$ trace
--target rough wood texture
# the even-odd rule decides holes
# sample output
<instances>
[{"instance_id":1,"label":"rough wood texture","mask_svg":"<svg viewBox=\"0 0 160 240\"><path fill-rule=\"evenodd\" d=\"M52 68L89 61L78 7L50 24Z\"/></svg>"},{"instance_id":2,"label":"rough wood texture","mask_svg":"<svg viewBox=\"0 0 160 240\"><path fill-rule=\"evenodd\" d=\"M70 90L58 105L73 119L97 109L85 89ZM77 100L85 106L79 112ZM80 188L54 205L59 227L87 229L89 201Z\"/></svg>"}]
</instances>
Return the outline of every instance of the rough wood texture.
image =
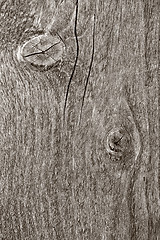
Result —
<instances>
[{"instance_id":1,"label":"rough wood texture","mask_svg":"<svg viewBox=\"0 0 160 240\"><path fill-rule=\"evenodd\" d=\"M0 51L0 88L1 92L0 99L0 144L1 148L0 159L0 240L7 240L53 240L160 240L160 172L159 149L159 80L158 76L159 62L158 50L159 42L159 0L141 0L137 1L117 0L100 0L96 1L90 0L77 1L69 0L49 0L45 1L31 0L18 1L2 0L0 4ZM21 64L17 57L17 49L32 38L47 32L54 35L58 33L64 41L65 50L61 63L47 71L34 70L28 65ZM109 132L122 131L128 133L118 146L117 134L111 140ZM124 147L126 136L128 145ZM116 153L120 148L121 154Z\"/></svg>"}]
</instances>

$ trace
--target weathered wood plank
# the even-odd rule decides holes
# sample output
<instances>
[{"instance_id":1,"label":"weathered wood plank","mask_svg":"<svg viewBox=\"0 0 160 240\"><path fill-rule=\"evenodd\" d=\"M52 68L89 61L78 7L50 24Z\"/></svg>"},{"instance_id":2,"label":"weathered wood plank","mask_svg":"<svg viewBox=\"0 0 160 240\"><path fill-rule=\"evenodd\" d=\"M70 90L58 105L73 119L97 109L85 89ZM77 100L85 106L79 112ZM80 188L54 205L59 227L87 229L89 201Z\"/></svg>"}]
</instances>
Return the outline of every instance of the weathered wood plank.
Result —
<instances>
[{"instance_id":1,"label":"weathered wood plank","mask_svg":"<svg viewBox=\"0 0 160 240\"><path fill-rule=\"evenodd\" d=\"M159 4L157 0L138 1L116 0L108 1L101 0L97 1L53 1L47 0L44 5L41 1L29 0L21 2L8 0L0 2L0 30L0 57L1 61L0 70L0 110L1 135L0 144L1 148L0 161L0 239L4 240L17 239L71 239L134 240L141 239L156 240L160 239L160 200L159 121L159 78L158 74L159 62ZM60 62L52 68L41 71L39 66L37 70L31 68L27 62L21 62L17 56L17 50L27 41L46 32L61 37L65 46L65 51ZM116 139L121 133L125 134L120 141ZM68 96L66 93L68 86Z\"/></svg>"}]
</instances>

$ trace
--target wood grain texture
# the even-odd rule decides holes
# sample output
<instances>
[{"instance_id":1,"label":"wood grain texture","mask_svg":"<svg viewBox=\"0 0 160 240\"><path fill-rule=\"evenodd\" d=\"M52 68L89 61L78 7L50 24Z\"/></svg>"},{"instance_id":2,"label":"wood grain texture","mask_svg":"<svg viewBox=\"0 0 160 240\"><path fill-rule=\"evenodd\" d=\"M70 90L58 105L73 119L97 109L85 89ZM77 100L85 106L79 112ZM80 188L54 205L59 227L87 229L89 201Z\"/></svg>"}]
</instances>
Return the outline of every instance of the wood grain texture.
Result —
<instances>
[{"instance_id":1,"label":"wood grain texture","mask_svg":"<svg viewBox=\"0 0 160 240\"><path fill-rule=\"evenodd\" d=\"M0 240L71 240L160 240L160 171L159 148L159 13L159 0L134 1L120 0L107 1L103 0L94 1L90 0L79 1L59 0L42 2L37 0L16 1L2 0L0 4L0 51L0 128ZM27 64L21 64L17 57L18 48L31 39L48 32L54 36L58 34L63 39L65 46L65 51L60 64L44 72L32 70ZM109 131L122 128L129 134L131 140L126 150L120 158L114 159L108 152L108 138ZM65 103L67 90L68 89L67 101Z\"/></svg>"}]
</instances>

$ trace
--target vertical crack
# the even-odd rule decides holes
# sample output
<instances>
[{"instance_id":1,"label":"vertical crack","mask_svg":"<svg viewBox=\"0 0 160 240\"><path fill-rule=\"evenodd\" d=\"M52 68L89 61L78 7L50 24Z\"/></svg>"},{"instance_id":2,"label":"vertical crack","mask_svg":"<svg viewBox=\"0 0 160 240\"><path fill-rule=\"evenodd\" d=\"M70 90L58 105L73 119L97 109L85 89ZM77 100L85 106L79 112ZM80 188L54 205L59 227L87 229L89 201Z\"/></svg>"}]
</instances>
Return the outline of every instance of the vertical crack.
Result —
<instances>
[{"instance_id":1,"label":"vertical crack","mask_svg":"<svg viewBox=\"0 0 160 240\"><path fill-rule=\"evenodd\" d=\"M75 22L74 31L76 43L76 48L77 46L76 53L76 57L72 72L67 86L66 96L65 97L64 110L63 114L64 120L63 118L65 124L65 114L67 105L67 101L69 93L70 86L74 75L78 59L79 53L79 46L77 32L77 28L78 12L78 0L76 2L76 9Z\"/></svg>"},{"instance_id":2,"label":"vertical crack","mask_svg":"<svg viewBox=\"0 0 160 240\"><path fill-rule=\"evenodd\" d=\"M86 93L88 84L89 82L89 80L92 68L94 58L95 42L95 17L96 17L94 13L94 18L93 33L93 37L92 42L93 40L92 45L92 53L90 62L89 69L86 81L83 95L81 109L80 113L80 117L79 124L80 124L82 116L82 114L84 103Z\"/></svg>"}]
</instances>

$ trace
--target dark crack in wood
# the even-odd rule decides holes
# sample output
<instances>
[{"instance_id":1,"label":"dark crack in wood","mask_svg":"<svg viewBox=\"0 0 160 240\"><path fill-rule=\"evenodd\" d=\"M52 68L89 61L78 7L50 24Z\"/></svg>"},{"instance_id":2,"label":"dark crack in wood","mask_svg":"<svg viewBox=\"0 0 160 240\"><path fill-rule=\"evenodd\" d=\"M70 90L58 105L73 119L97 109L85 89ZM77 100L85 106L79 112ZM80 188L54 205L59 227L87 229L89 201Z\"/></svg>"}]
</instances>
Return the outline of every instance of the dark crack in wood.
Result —
<instances>
[{"instance_id":1,"label":"dark crack in wood","mask_svg":"<svg viewBox=\"0 0 160 240\"><path fill-rule=\"evenodd\" d=\"M87 77L85 84L84 92L83 95L81 108L80 112L80 116L79 125L81 122L82 114L84 103L86 93L88 84L89 82L89 80L92 68L94 57L95 40L95 28L96 16L94 13L94 20L93 29L93 33L92 37L93 35L92 42L92 53L90 62L89 69Z\"/></svg>"},{"instance_id":2,"label":"dark crack in wood","mask_svg":"<svg viewBox=\"0 0 160 240\"><path fill-rule=\"evenodd\" d=\"M76 57L72 72L68 83L66 92L64 104L63 118L64 124L65 122L65 115L67 104L68 97L69 93L70 86L74 75L77 64L78 59L79 55L79 45L77 32L77 28L78 12L78 0L76 2L76 8L75 19L74 32L76 43Z\"/></svg>"}]
</instances>

